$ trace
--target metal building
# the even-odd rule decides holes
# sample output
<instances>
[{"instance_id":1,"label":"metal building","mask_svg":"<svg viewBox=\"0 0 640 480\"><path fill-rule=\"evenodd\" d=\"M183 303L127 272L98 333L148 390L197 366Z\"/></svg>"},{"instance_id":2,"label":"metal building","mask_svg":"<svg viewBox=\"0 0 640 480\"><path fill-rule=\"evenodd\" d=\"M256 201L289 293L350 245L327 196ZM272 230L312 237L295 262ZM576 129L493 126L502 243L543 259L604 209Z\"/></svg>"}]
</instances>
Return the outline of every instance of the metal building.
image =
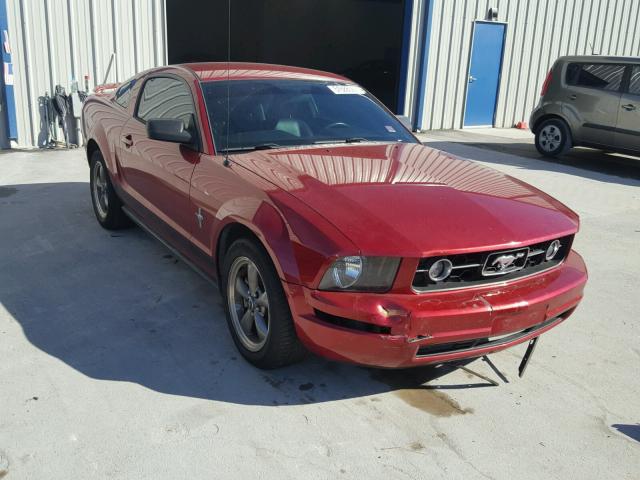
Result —
<instances>
[{"instance_id":1,"label":"metal building","mask_svg":"<svg viewBox=\"0 0 640 480\"><path fill-rule=\"evenodd\" d=\"M9 123L15 123L14 139L19 146L41 146L46 133L40 97L53 93L56 85L61 85L68 92L75 81L83 90L86 75L90 89L104 82L119 82L142 70L166 63L165 0L1 0L0 9L6 8L7 26L2 26L5 58L4 75L5 91L11 86L15 97L14 106L8 104ZM105 78L111 61L111 68Z\"/></svg>"},{"instance_id":2,"label":"metal building","mask_svg":"<svg viewBox=\"0 0 640 480\"><path fill-rule=\"evenodd\" d=\"M44 122L39 99L60 84L69 91L75 81L82 90L87 75L90 89L104 82L119 82L144 69L171 61L226 60L227 24L231 26L232 60L264 61L331 70L355 79L381 98L394 111L408 115L417 130L461 128L479 126L510 127L520 121L527 121L547 72L557 56L581 54L640 56L640 0L269 0L232 0L232 18L225 18L229 0L0 0L0 24L4 73L0 83L6 113L0 114L0 128L20 146L42 146ZM193 11L206 12L194 18Z\"/></svg>"},{"instance_id":3,"label":"metal building","mask_svg":"<svg viewBox=\"0 0 640 480\"><path fill-rule=\"evenodd\" d=\"M408 69L404 111L412 117L415 127L422 130L481 126L510 127L520 121L526 121L538 97L544 77L557 57L565 55L605 55L640 56L640 2L625 0L424 0L413 2L412 48L418 51Z\"/></svg>"}]
</instances>

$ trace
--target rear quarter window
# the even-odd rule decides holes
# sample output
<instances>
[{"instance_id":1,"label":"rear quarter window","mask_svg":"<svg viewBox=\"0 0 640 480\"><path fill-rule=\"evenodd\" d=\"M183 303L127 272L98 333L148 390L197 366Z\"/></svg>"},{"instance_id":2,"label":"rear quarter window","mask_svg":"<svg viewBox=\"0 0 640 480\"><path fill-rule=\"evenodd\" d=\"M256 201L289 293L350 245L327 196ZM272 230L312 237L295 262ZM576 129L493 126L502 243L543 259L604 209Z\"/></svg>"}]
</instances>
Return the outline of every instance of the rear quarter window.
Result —
<instances>
[{"instance_id":1,"label":"rear quarter window","mask_svg":"<svg viewBox=\"0 0 640 480\"><path fill-rule=\"evenodd\" d=\"M119 87L114 96L114 101L125 109L129 105L131 98L133 88L136 82L136 79L132 79Z\"/></svg>"},{"instance_id":2,"label":"rear quarter window","mask_svg":"<svg viewBox=\"0 0 640 480\"><path fill-rule=\"evenodd\" d=\"M624 73L625 65L609 64L597 64L575 63L570 63L567 68L565 80L568 85L598 89L606 91L619 91Z\"/></svg>"}]
</instances>

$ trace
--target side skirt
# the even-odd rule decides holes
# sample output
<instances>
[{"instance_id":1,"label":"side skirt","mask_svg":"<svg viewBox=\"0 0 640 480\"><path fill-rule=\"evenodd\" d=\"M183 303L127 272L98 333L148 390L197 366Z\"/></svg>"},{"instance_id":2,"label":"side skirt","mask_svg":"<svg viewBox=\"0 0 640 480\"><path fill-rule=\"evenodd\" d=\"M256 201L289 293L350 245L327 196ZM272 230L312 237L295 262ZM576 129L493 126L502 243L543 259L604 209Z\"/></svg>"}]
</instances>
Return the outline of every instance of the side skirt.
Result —
<instances>
[{"instance_id":1,"label":"side skirt","mask_svg":"<svg viewBox=\"0 0 640 480\"><path fill-rule=\"evenodd\" d=\"M171 253L191 268L202 277L218 289L218 285L217 281L197 266L191 261L157 234L148 226L126 206L122 205L122 209L132 221L167 248Z\"/></svg>"}]
</instances>

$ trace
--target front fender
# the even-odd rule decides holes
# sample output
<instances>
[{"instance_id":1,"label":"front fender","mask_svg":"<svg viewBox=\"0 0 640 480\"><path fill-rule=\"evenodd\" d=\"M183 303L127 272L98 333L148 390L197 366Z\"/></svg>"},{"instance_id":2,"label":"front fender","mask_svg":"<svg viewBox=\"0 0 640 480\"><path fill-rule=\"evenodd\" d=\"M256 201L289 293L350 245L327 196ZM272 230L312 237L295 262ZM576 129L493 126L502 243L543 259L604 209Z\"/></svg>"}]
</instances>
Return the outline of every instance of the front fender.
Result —
<instances>
[{"instance_id":1,"label":"front fender","mask_svg":"<svg viewBox=\"0 0 640 480\"><path fill-rule=\"evenodd\" d=\"M286 193L282 195L275 194L263 199L253 198L235 199L227 203L219 210L211 237L211 251L216 253L224 231L236 225L241 225L252 232L260 241L268 253L281 279L287 282L313 287L317 284L328 265L337 257L357 253L357 248L333 226L308 207Z\"/></svg>"},{"instance_id":2,"label":"front fender","mask_svg":"<svg viewBox=\"0 0 640 480\"><path fill-rule=\"evenodd\" d=\"M312 287L318 283L326 265L339 256L359 254L357 247L331 223L300 200L251 171L233 162L225 166L219 157L203 155L196 167L191 180L191 199L194 209L202 212L204 219L203 227L194 229L193 236L194 243L218 264L217 252L224 230L238 224L252 232L260 241L270 256L281 280Z\"/></svg>"}]
</instances>

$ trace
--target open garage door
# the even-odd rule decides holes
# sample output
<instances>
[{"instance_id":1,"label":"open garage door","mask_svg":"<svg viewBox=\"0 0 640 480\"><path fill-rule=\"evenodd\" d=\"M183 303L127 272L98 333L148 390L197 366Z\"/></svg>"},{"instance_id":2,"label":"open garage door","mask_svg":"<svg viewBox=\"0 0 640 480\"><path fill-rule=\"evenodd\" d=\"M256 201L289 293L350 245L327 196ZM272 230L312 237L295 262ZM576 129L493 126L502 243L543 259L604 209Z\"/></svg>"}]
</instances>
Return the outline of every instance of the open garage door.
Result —
<instances>
[{"instance_id":1,"label":"open garage door","mask_svg":"<svg viewBox=\"0 0 640 480\"><path fill-rule=\"evenodd\" d=\"M231 60L272 63L314 68L342 74L363 85L395 112L397 104L403 31L404 0L232 0L231 21ZM227 43L228 7L227 0L167 0L167 38L169 63L201 61L227 61Z\"/></svg>"}]
</instances>

